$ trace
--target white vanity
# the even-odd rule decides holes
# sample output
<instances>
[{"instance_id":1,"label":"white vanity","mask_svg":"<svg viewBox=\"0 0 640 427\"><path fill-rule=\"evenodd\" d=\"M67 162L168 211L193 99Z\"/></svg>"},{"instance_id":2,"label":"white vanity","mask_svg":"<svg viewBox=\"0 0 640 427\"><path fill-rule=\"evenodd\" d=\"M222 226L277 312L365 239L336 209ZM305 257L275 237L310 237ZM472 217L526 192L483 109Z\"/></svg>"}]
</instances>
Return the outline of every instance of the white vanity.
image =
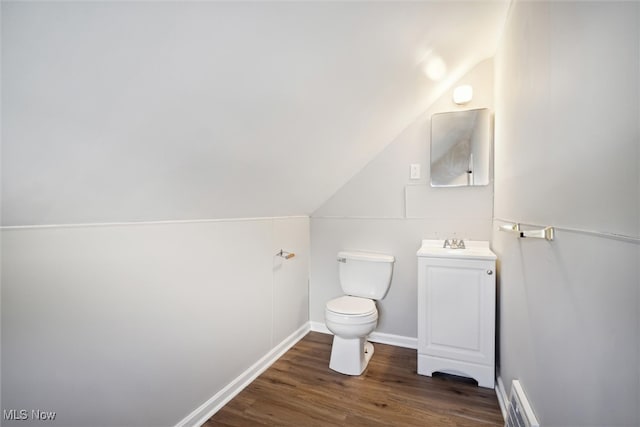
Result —
<instances>
[{"instance_id":1,"label":"white vanity","mask_svg":"<svg viewBox=\"0 0 640 427\"><path fill-rule=\"evenodd\" d=\"M464 249L443 248L443 240L424 240L418 254L418 374L430 376L435 372L443 372L473 378L483 387L494 388L495 374L495 275L496 255L490 250L488 242L478 241L464 241Z\"/></svg>"}]
</instances>

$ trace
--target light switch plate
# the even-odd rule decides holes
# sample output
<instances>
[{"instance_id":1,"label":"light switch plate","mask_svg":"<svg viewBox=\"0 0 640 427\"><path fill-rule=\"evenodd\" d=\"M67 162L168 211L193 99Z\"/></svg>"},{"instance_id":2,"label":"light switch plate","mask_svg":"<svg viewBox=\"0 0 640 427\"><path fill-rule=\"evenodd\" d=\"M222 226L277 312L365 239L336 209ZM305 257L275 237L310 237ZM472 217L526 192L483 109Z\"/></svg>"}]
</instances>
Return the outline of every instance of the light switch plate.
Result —
<instances>
[{"instance_id":1,"label":"light switch plate","mask_svg":"<svg viewBox=\"0 0 640 427\"><path fill-rule=\"evenodd\" d=\"M411 164L410 167L410 178L413 179L420 179L421 172L420 170L421 165L419 164Z\"/></svg>"}]
</instances>

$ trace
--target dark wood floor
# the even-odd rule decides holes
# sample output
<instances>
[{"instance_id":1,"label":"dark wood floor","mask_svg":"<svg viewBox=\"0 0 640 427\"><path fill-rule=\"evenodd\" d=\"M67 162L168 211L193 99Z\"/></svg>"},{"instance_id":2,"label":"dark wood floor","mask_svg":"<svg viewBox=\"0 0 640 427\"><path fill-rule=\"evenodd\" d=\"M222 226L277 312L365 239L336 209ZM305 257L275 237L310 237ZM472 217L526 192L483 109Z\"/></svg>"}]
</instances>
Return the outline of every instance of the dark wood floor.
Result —
<instances>
[{"instance_id":1,"label":"dark wood floor","mask_svg":"<svg viewBox=\"0 0 640 427\"><path fill-rule=\"evenodd\" d=\"M375 353L363 375L354 377L343 375L330 370L328 366L330 356L332 336L311 332L209 420L203 426L252 426L256 425L287 426L503 426L504 424L494 390L477 387L474 381L459 377L439 375L432 378L416 374L416 351L382 344L375 344Z\"/></svg>"}]
</instances>

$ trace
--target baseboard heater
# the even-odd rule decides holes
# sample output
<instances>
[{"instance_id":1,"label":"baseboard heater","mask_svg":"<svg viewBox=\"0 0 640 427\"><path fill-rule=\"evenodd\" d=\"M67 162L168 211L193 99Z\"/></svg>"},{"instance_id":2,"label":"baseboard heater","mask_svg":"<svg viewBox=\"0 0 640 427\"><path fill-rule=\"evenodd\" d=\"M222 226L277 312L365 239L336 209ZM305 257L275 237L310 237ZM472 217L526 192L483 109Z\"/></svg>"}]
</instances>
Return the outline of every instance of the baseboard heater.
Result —
<instances>
[{"instance_id":1,"label":"baseboard heater","mask_svg":"<svg viewBox=\"0 0 640 427\"><path fill-rule=\"evenodd\" d=\"M507 417L505 427L541 427L536 417L520 383L518 380L513 380L509 400L507 407Z\"/></svg>"}]
</instances>

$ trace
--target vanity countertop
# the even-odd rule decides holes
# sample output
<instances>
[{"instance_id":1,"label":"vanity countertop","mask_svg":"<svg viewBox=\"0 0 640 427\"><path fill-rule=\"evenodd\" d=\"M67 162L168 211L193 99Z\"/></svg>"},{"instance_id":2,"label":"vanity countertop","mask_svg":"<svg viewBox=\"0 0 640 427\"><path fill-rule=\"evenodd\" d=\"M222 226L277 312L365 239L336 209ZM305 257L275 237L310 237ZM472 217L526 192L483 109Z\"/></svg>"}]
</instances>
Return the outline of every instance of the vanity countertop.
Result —
<instances>
[{"instance_id":1,"label":"vanity countertop","mask_svg":"<svg viewBox=\"0 0 640 427\"><path fill-rule=\"evenodd\" d=\"M466 249L459 249L443 248L444 240L423 240L421 248L417 252L417 257L435 257L439 258L464 259L494 260L498 257L490 250L488 241L480 241L464 240Z\"/></svg>"}]
</instances>

